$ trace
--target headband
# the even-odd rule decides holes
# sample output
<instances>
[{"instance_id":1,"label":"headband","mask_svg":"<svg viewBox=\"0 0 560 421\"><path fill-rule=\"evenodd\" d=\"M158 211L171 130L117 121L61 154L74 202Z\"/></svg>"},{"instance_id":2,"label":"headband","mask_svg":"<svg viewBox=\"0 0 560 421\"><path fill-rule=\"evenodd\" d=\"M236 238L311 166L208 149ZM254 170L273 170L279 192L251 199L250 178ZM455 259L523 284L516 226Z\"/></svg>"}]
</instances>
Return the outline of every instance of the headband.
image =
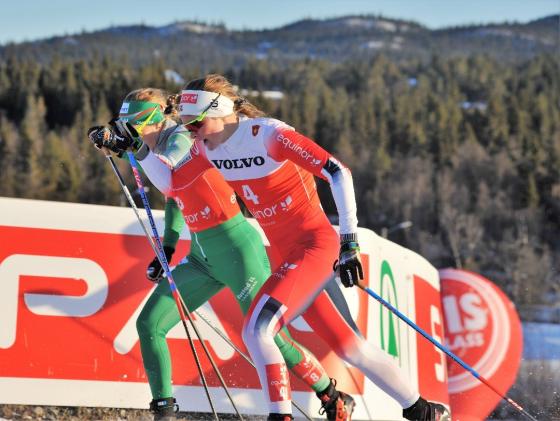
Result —
<instances>
[{"instance_id":1,"label":"headband","mask_svg":"<svg viewBox=\"0 0 560 421\"><path fill-rule=\"evenodd\" d=\"M119 114L119 119L120 119L133 125L138 125L144 123L149 117L149 120L145 124L149 125L158 123L164 120L165 118L161 109L161 105L153 102L139 101L131 101L129 102L123 102Z\"/></svg>"},{"instance_id":2,"label":"headband","mask_svg":"<svg viewBox=\"0 0 560 421\"><path fill-rule=\"evenodd\" d=\"M205 112L208 117L224 117L234 113L234 102L229 98L218 93L198 90L183 90L181 94L179 109L179 114L182 116L197 116Z\"/></svg>"}]
</instances>

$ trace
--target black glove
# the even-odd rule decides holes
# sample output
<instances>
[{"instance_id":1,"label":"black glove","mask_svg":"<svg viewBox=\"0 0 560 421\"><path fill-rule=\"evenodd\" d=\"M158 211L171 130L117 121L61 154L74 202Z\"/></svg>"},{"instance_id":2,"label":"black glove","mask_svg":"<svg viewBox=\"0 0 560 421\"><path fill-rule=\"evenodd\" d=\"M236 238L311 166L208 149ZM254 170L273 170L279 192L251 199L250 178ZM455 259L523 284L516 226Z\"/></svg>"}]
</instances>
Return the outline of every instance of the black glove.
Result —
<instances>
[{"instance_id":1,"label":"black glove","mask_svg":"<svg viewBox=\"0 0 560 421\"><path fill-rule=\"evenodd\" d=\"M119 119L114 119L109 122L109 124L112 128L113 135L110 140L113 147L121 152L124 152L130 150L135 153L144 144L137 130L129 123Z\"/></svg>"},{"instance_id":2,"label":"black glove","mask_svg":"<svg viewBox=\"0 0 560 421\"><path fill-rule=\"evenodd\" d=\"M103 126L94 126L89 129L87 133L88 137L95 147L99 149L106 148L118 154L119 157L121 157L123 152L115 147L115 143L114 139L115 135L111 129L107 127Z\"/></svg>"},{"instance_id":3,"label":"black glove","mask_svg":"<svg viewBox=\"0 0 560 421\"><path fill-rule=\"evenodd\" d=\"M101 149L106 146L105 144L107 139L111 136L111 131L107 128L103 126L94 126L88 129L87 135L90 140L96 148Z\"/></svg>"},{"instance_id":4,"label":"black glove","mask_svg":"<svg viewBox=\"0 0 560 421\"><path fill-rule=\"evenodd\" d=\"M345 287L351 287L357 284L359 280L364 280L362 265L361 261L359 244L355 241L342 241L339 254L338 265L335 261L335 270L338 269L340 278L342 283Z\"/></svg>"},{"instance_id":5,"label":"black glove","mask_svg":"<svg viewBox=\"0 0 560 421\"><path fill-rule=\"evenodd\" d=\"M158 284L163 277L165 271L162 266L157 257L156 256L148 266L146 271L146 275L149 280L154 282ZM168 246L163 247L168 264L170 262L173 254L174 254L175 250L174 248Z\"/></svg>"}]
</instances>

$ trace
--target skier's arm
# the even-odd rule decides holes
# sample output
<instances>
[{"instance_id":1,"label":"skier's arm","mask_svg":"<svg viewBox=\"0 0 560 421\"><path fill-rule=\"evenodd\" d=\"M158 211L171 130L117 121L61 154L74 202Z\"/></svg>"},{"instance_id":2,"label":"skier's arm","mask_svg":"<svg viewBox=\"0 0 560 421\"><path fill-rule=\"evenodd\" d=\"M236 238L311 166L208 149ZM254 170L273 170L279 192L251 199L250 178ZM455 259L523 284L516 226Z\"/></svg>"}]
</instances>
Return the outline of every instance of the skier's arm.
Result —
<instances>
[{"instance_id":1,"label":"skier's arm","mask_svg":"<svg viewBox=\"0 0 560 421\"><path fill-rule=\"evenodd\" d=\"M357 228L357 210L351 171L312 140L293 130L287 129L277 129L266 144L269 155L277 161L290 160L315 175L325 180L329 183L339 217L340 234L342 238L356 238Z\"/></svg>"},{"instance_id":2,"label":"skier's arm","mask_svg":"<svg viewBox=\"0 0 560 421\"><path fill-rule=\"evenodd\" d=\"M165 150L159 155L163 155L164 159L170 167L175 168L189 153L190 149L193 145L193 141L188 131L178 131L178 130L167 139Z\"/></svg>"},{"instance_id":3,"label":"skier's arm","mask_svg":"<svg viewBox=\"0 0 560 421\"><path fill-rule=\"evenodd\" d=\"M147 145L143 144L136 153L135 156L141 165L145 173L156 188L166 196L170 193L172 185L171 174L171 170L157 155L150 151Z\"/></svg>"},{"instance_id":4,"label":"skier's arm","mask_svg":"<svg viewBox=\"0 0 560 421\"><path fill-rule=\"evenodd\" d=\"M290 160L315 175L328 181L337 209L339 217L340 239L340 247L339 258L335 265L338 270L341 281L346 287L351 287L363 279L363 272L357 235L357 210L352 178L350 170L343 165L326 151L310 139L288 128L277 128L274 134L268 138L267 151L272 158L279 161Z\"/></svg>"},{"instance_id":5,"label":"skier's arm","mask_svg":"<svg viewBox=\"0 0 560 421\"><path fill-rule=\"evenodd\" d=\"M175 249L181 233L185 226L184 218L174 199L170 198L167 198L165 206L165 224L163 246Z\"/></svg>"}]
</instances>

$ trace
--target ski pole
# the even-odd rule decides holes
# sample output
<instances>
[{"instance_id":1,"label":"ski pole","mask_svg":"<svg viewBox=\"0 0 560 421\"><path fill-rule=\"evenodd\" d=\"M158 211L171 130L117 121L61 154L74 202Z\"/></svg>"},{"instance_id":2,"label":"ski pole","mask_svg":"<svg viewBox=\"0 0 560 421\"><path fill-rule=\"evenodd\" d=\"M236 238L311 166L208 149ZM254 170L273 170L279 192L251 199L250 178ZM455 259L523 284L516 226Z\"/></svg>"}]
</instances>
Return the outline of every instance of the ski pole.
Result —
<instances>
[{"instance_id":1,"label":"ski pole","mask_svg":"<svg viewBox=\"0 0 560 421\"><path fill-rule=\"evenodd\" d=\"M537 419L524 410L520 405L505 395L501 393L482 376L447 348L437 341L430 335L397 309L375 292L358 281L357 286L363 290L378 301L385 307L397 316L440 350L461 366L503 399L507 401L512 406L528 419L533 421L537 421Z\"/></svg>"},{"instance_id":2,"label":"ski pole","mask_svg":"<svg viewBox=\"0 0 560 421\"><path fill-rule=\"evenodd\" d=\"M127 151L127 155L132 169L139 193L148 217L159 253L160 261L163 265L171 290L177 304L181 303L179 297L178 290L171 273L155 223L148 200L138 168L138 164L132 152ZM243 418L236 405L219 370L192 318L188 309L183 301L182 305L179 305L182 316L186 315L201 344L201 345L219 380L237 415L239 419L243 421Z\"/></svg>"},{"instance_id":3,"label":"ski pole","mask_svg":"<svg viewBox=\"0 0 560 421\"><path fill-rule=\"evenodd\" d=\"M170 287L176 303L180 316L183 325L194 357L199 374L212 411L214 416L217 421L219 420L216 410L209 392L208 385L198 356L194 344L193 340L187 325L184 311L177 298L176 288L173 287L171 279L170 283ZM118 169L109 151L104 150L106 157L110 163L112 168L118 179L119 183L136 215L156 255L160 261L162 260L153 239L149 233L140 216L139 212L119 170ZM165 253L162 254L165 258Z\"/></svg>"}]
</instances>

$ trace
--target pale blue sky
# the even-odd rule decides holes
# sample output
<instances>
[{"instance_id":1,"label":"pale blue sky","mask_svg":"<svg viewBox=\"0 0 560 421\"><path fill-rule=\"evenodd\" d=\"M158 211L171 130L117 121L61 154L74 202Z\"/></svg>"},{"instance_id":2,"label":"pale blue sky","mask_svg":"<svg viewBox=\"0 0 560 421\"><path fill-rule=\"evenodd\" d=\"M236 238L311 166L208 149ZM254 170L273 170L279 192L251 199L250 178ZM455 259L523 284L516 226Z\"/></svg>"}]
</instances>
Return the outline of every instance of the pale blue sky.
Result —
<instances>
[{"instance_id":1,"label":"pale blue sky","mask_svg":"<svg viewBox=\"0 0 560 421\"><path fill-rule=\"evenodd\" d=\"M275 28L305 18L326 18L352 14L381 14L387 17L415 20L431 28L462 24L513 21L525 22L548 15L560 13L560 0L345 0L259 0L229 1L217 0L8 0L3 2L0 11L0 44L12 41L17 42L105 28L114 25L125 25L139 23L160 26L179 20L198 20L210 23L223 23L230 29L252 29Z\"/></svg>"}]
</instances>

